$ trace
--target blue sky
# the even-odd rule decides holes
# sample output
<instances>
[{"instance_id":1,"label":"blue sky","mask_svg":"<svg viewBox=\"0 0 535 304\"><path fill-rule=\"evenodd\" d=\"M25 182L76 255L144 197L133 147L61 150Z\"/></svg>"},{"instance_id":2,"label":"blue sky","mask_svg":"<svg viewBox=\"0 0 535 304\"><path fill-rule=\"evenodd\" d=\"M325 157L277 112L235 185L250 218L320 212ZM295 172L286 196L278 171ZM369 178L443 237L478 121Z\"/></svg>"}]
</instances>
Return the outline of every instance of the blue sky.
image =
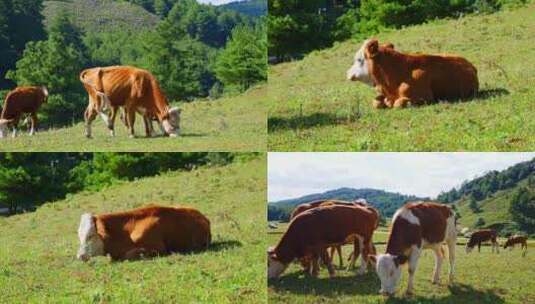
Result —
<instances>
[{"instance_id":1,"label":"blue sky","mask_svg":"<svg viewBox=\"0 0 535 304\"><path fill-rule=\"evenodd\" d=\"M491 170L502 170L519 162L530 160L535 157L535 153L268 153L268 201L275 201L283 199L292 198L342 187L363 188L373 188L413 195L435 197L442 191L447 191L454 187L460 186L463 181L479 176Z\"/></svg>"},{"instance_id":2,"label":"blue sky","mask_svg":"<svg viewBox=\"0 0 535 304\"><path fill-rule=\"evenodd\" d=\"M227 3L237 1L235 0L197 0L198 2L207 4L210 3L216 5L224 4Z\"/></svg>"}]
</instances>

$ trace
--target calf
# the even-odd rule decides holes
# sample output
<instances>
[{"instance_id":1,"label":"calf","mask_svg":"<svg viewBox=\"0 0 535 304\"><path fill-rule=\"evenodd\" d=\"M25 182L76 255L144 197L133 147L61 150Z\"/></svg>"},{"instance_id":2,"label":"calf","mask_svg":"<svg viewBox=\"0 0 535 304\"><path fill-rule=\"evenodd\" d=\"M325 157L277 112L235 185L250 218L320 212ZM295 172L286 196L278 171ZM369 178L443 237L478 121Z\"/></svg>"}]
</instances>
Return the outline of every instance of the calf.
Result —
<instances>
[{"instance_id":1,"label":"calf","mask_svg":"<svg viewBox=\"0 0 535 304\"><path fill-rule=\"evenodd\" d=\"M78 232L80 241L80 247L76 258L87 262L92 256L109 255L114 260L136 259L145 256L150 257L178 252L185 252L199 250L207 248L211 242L210 221L197 210L185 207L173 207L151 206L124 212L95 215L87 213L82 215Z\"/></svg>"},{"instance_id":2,"label":"calf","mask_svg":"<svg viewBox=\"0 0 535 304\"><path fill-rule=\"evenodd\" d=\"M505 243L503 248L505 249L508 247L509 247L511 251L514 248L515 244L521 244L521 249L523 252L522 256L525 256L527 252L527 238L526 236L518 235L513 235L515 236L510 236Z\"/></svg>"},{"instance_id":3,"label":"calf","mask_svg":"<svg viewBox=\"0 0 535 304\"><path fill-rule=\"evenodd\" d=\"M49 95L47 88L43 86L39 87L19 87L8 93L5 99L0 118L0 138L4 138L10 127L13 128L12 137L16 137L17 129L20 119L23 114L29 114L31 121L30 135L34 135L38 120L37 117L37 112L43 103L46 103Z\"/></svg>"},{"instance_id":4,"label":"calf","mask_svg":"<svg viewBox=\"0 0 535 304\"><path fill-rule=\"evenodd\" d=\"M466 253L470 253L477 244L478 248L478 252L480 253L481 243L489 241L493 244L491 246L491 250L493 253L495 249L497 254L499 251L499 246L497 240L497 234L495 230L491 229L485 229L479 230L474 232L470 237L468 242L465 247Z\"/></svg>"},{"instance_id":5,"label":"calf","mask_svg":"<svg viewBox=\"0 0 535 304\"><path fill-rule=\"evenodd\" d=\"M326 248L349 242L358 239L363 258L359 273L364 273L372 243L372 237L377 221L374 213L361 207L335 205L318 207L305 211L293 219L276 247L268 249L268 278L278 278L292 261L306 257L311 257L313 262L322 257L328 268L330 276L334 276L334 270L326 255ZM318 275L318 269L315 262L313 275Z\"/></svg>"},{"instance_id":6,"label":"calf","mask_svg":"<svg viewBox=\"0 0 535 304\"><path fill-rule=\"evenodd\" d=\"M446 243L449 250L450 271L449 278L452 283L454 272L455 250L456 237L455 214L448 206L429 202L412 202L397 210L393 217L385 254L380 254L376 256L371 256L372 260L376 262L376 270L381 282L381 293L387 295L394 295L401 276L401 265L408 263L409 276L406 294L411 295L413 288L413 282L418 260L423 249L432 249L435 254L435 267L432 282L437 285L440 280L440 271L443 260L443 253L442 244Z\"/></svg>"},{"instance_id":7,"label":"calf","mask_svg":"<svg viewBox=\"0 0 535 304\"><path fill-rule=\"evenodd\" d=\"M354 64L347 72L347 78L352 81L360 81L370 85L375 85L379 95L373 103L374 108L400 108L409 105L419 105L439 100L463 99L474 96L478 91L479 85L476 68L468 61L462 57L446 55L404 54L396 51L391 44L380 46L376 39L370 39L365 41L361 48L356 52Z\"/></svg>"}]
</instances>

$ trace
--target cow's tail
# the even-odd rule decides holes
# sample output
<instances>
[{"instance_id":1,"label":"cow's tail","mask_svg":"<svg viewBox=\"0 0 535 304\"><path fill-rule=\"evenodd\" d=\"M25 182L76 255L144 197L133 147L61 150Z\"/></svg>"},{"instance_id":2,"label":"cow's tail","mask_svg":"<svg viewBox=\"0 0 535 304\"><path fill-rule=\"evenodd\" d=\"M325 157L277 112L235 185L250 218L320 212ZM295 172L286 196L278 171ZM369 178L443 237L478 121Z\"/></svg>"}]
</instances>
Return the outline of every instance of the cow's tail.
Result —
<instances>
[{"instance_id":1,"label":"cow's tail","mask_svg":"<svg viewBox=\"0 0 535 304\"><path fill-rule=\"evenodd\" d=\"M95 92L98 97L100 97L101 101L97 106L96 110L100 113L107 110L107 109L111 108L111 102L108 96L104 92L104 88L102 78L103 74L103 70L100 68L98 68L97 73L97 79L96 84L94 84L85 78L89 70L83 71L80 75L80 81L85 84L91 87Z\"/></svg>"}]
</instances>

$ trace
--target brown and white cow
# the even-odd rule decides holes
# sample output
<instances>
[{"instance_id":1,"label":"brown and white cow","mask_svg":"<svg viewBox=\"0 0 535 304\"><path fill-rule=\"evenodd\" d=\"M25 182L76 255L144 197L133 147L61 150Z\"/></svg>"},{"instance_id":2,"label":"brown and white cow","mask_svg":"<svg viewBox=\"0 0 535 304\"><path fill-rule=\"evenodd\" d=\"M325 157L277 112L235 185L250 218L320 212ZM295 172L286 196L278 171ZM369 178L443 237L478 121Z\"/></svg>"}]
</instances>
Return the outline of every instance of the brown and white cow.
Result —
<instances>
[{"instance_id":1,"label":"brown and white cow","mask_svg":"<svg viewBox=\"0 0 535 304\"><path fill-rule=\"evenodd\" d=\"M196 209L184 207L164 207L152 205L152 206L136 209L130 211L96 215L86 213L82 215L78 232L80 243L80 247L76 258L86 261L95 256L108 255L114 260L136 259L144 256L151 257L178 252L185 252L206 249L211 242L210 221Z\"/></svg>"},{"instance_id":2,"label":"brown and white cow","mask_svg":"<svg viewBox=\"0 0 535 304\"><path fill-rule=\"evenodd\" d=\"M86 130L86 136L91 138L91 125L98 113L107 124L110 133L113 137L115 120L119 108L124 107L126 114L126 122L131 137L135 137L134 126L136 112L142 114L144 119L146 135L149 137L153 134L148 122L155 117L169 136L176 137L180 132L180 118L181 110L177 108L170 108L167 99L163 93L156 78L148 71L128 66L114 66L110 67L99 67L85 70L81 72L80 79L89 95L89 104L85 112ZM111 110L110 117L104 112L109 106Z\"/></svg>"},{"instance_id":3,"label":"brown and white cow","mask_svg":"<svg viewBox=\"0 0 535 304\"><path fill-rule=\"evenodd\" d=\"M470 253L477 244L478 248L479 253L481 248L481 243L491 241L491 250L493 253L496 249L496 253L499 253L499 245L497 241L497 232L492 229L483 229L473 232L471 235L468 242L465 247L466 253Z\"/></svg>"},{"instance_id":4,"label":"brown and white cow","mask_svg":"<svg viewBox=\"0 0 535 304\"><path fill-rule=\"evenodd\" d=\"M317 260L320 256L328 267L330 276L334 276L334 271L326 252L326 248L358 240L363 258L359 272L360 275L365 272L372 241L373 232L376 226L377 218L373 212L361 207L338 205L329 205L310 209L296 216L292 221L276 247L268 249L268 278L278 278L293 260L310 256L314 264L313 276L318 274Z\"/></svg>"},{"instance_id":5,"label":"brown and white cow","mask_svg":"<svg viewBox=\"0 0 535 304\"><path fill-rule=\"evenodd\" d=\"M400 108L409 105L419 105L440 100L448 100L468 98L476 95L479 87L477 69L466 59L458 56L448 55L404 54L395 50L392 44L380 45L376 39L367 39L356 53L353 66L347 72L347 79L353 81L360 81L369 85L375 85L379 95L373 102L374 108Z\"/></svg>"},{"instance_id":6,"label":"brown and white cow","mask_svg":"<svg viewBox=\"0 0 535 304\"><path fill-rule=\"evenodd\" d=\"M20 119L23 114L29 114L31 123L30 131L30 135L34 135L38 120L37 117L37 112L43 103L46 103L49 95L47 88L44 86L38 87L32 86L30 87L19 87L9 92L5 99L0 118L0 138L3 138L7 133L10 127L13 128L12 137L16 137L17 129Z\"/></svg>"},{"instance_id":7,"label":"brown and white cow","mask_svg":"<svg viewBox=\"0 0 535 304\"><path fill-rule=\"evenodd\" d=\"M509 247L511 251L517 243L521 245L521 249L524 253L521 255L525 256L527 252L527 236L521 235L513 235L515 236L510 236L505 243L503 248L505 249Z\"/></svg>"},{"instance_id":8,"label":"brown and white cow","mask_svg":"<svg viewBox=\"0 0 535 304\"><path fill-rule=\"evenodd\" d=\"M418 260L423 249L432 249L435 254L435 267L432 282L437 285L440 280L440 271L443 260L443 253L442 244L446 243L449 250L450 271L449 276L450 284L453 280L454 272L456 234L455 219L455 214L448 206L430 202L415 202L409 203L397 210L393 217L385 254L370 257L376 262L376 270L381 282L380 294L391 295L395 293L401 277L401 266L408 262L409 277L406 293L410 295L413 289L413 282Z\"/></svg>"}]
</instances>

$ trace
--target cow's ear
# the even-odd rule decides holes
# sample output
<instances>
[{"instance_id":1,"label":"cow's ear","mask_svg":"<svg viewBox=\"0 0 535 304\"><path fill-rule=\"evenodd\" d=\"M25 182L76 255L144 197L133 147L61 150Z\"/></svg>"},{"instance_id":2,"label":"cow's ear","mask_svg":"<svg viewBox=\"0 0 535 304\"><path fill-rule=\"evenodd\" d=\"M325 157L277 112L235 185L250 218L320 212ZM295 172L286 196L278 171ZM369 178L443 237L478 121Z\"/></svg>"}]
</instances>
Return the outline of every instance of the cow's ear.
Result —
<instances>
[{"instance_id":1,"label":"cow's ear","mask_svg":"<svg viewBox=\"0 0 535 304\"><path fill-rule=\"evenodd\" d=\"M391 43L387 43L383 45L384 48L388 48L394 50L395 48L393 44Z\"/></svg>"},{"instance_id":2,"label":"cow's ear","mask_svg":"<svg viewBox=\"0 0 535 304\"><path fill-rule=\"evenodd\" d=\"M378 54L379 50L379 45L378 40L374 39L372 39L367 45L366 50L369 58L373 58L374 57Z\"/></svg>"},{"instance_id":3,"label":"cow's ear","mask_svg":"<svg viewBox=\"0 0 535 304\"><path fill-rule=\"evenodd\" d=\"M398 268L399 266L400 265L401 265L407 262L408 258L407 256L403 255L399 255L394 258L394 262Z\"/></svg>"}]
</instances>

